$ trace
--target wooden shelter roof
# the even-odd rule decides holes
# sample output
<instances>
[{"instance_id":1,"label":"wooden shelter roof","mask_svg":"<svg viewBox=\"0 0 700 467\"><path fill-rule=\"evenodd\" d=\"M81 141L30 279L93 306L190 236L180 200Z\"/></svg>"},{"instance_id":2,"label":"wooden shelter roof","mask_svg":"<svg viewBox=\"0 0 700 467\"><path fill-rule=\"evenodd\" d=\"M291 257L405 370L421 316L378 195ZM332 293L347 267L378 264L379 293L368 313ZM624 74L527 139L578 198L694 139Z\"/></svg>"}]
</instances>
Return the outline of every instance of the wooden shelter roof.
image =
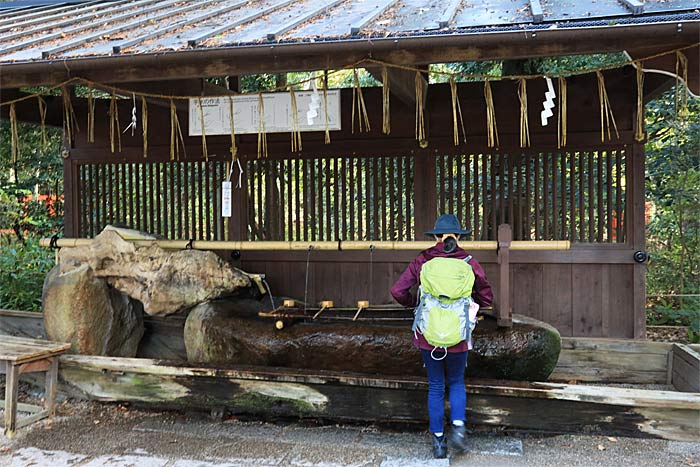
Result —
<instances>
[{"instance_id":1,"label":"wooden shelter roof","mask_svg":"<svg viewBox=\"0 0 700 467\"><path fill-rule=\"evenodd\" d=\"M660 44L668 49L697 42L700 20L697 1L691 0L601 0L594 2L527 0L440 1L436 0L294 0L232 0L183 2L179 0L124 0L107 2L61 3L18 9L0 10L0 84L4 87L54 83L76 75L114 82L345 67L367 56L397 63L423 64L451 61L516 58L627 50L632 48L644 57L659 51ZM183 63L191 67L183 71Z\"/></svg>"}]
</instances>

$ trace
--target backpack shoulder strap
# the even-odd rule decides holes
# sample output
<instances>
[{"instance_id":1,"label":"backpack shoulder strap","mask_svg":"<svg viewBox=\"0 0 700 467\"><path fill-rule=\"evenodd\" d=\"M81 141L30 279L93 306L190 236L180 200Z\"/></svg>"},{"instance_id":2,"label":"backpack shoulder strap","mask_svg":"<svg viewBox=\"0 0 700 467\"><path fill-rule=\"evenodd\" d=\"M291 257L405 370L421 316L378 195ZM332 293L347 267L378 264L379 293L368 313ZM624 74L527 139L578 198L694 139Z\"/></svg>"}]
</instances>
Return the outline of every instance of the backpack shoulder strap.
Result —
<instances>
[{"instance_id":1,"label":"backpack shoulder strap","mask_svg":"<svg viewBox=\"0 0 700 467\"><path fill-rule=\"evenodd\" d=\"M468 262L472 259L472 255L468 255L465 259L464 257L464 261L468 263L470 263Z\"/></svg>"}]
</instances>

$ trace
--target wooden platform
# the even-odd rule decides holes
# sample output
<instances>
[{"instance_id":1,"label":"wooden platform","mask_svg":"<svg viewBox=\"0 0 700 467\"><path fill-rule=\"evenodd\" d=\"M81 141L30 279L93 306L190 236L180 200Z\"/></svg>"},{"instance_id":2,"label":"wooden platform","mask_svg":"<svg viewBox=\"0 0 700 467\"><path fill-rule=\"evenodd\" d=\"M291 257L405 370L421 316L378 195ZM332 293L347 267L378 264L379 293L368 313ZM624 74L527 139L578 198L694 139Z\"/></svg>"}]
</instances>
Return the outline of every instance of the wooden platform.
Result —
<instances>
[{"instance_id":1,"label":"wooden platform","mask_svg":"<svg viewBox=\"0 0 700 467\"><path fill-rule=\"evenodd\" d=\"M27 338L8 336L3 336L0 340L0 374L6 374L5 400L0 402L0 407L4 408L4 434L8 437L13 437L16 429L27 425L37 420L53 416L58 370L58 356L70 349L70 344ZM17 404L19 375L31 372L46 372L45 387L45 401L43 407L26 404ZM29 416L17 419L17 411L30 412Z\"/></svg>"},{"instance_id":2,"label":"wooden platform","mask_svg":"<svg viewBox=\"0 0 700 467\"><path fill-rule=\"evenodd\" d=\"M424 421L427 416L427 383L424 378L377 377L369 375L263 367L208 368L193 366L178 366L155 360L78 356L61 356L61 377L75 395L102 401L127 401L172 408L226 409L234 413L246 413L268 418L291 416L363 421ZM564 384L468 379L468 422L550 432L578 432L630 436L655 437L674 440L696 441L700 435L700 394Z\"/></svg>"}]
</instances>

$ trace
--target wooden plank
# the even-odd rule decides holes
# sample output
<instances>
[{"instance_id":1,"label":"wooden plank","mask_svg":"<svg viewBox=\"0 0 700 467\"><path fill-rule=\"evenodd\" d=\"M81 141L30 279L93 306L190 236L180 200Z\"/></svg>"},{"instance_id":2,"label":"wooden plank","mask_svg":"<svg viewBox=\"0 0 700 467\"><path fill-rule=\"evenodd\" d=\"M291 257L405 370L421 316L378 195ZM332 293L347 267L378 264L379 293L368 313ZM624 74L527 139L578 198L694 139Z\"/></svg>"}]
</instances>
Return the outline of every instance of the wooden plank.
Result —
<instances>
[{"instance_id":1,"label":"wooden plank","mask_svg":"<svg viewBox=\"0 0 700 467\"><path fill-rule=\"evenodd\" d=\"M489 201L490 209L489 239L498 239L498 222L496 209L498 205L497 195L498 193L497 189L496 176L497 167L496 166L497 161L496 160L497 154L489 154L489 181L490 203ZM485 201L489 198L485 197Z\"/></svg>"},{"instance_id":2,"label":"wooden plank","mask_svg":"<svg viewBox=\"0 0 700 467\"><path fill-rule=\"evenodd\" d=\"M406 231L405 239L411 239L416 237L419 235L411 235L411 228L412 224L418 231L416 224L411 222L416 212L416 204L415 193L413 199L413 210L411 209L412 205L411 206L412 187L415 182L415 172L416 174L415 158L407 156L404 158L405 164L405 170L404 174L405 180L405 189L406 209L405 213ZM411 170L411 163L413 163L413 173Z\"/></svg>"},{"instance_id":3,"label":"wooden plank","mask_svg":"<svg viewBox=\"0 0 700 467\"><path fill-rule=\"evenodd\" d=\"M547 296L542 300L541 307L541 319L546 322L553 325L559 331L562 336L568 336L572 335L572 321L573 317L572 310L572 264L557 264L553 265L547 264L541 264L541 288L543 296L545 283L548 291ZM520 297L516 292L517 301L520 302ZM518 283L516 279L514 286Z\"/></svg>"},{"instance_id":4,"label":"wooden plank","mask_svg":"<svg viewBox=\"0 0 700 467\"><path fill-rule=\"evenodd\" d=\"M545 302L549 302L549 297L545 300L543 294L543 265L538 264L511 265L512 277L512 282L513 297L517 297L517 306L514 311L539 320L543 320L543 309ZM557 289L552 287L551 289L554 293ZM547 283L548 291L551 284ZM570 331L566 335L570 335Z\"/></svg>"},{"instance_id":5,"label":"wooden plank","mask_svg":"<svg viewBox=\"0 0 700 467\"><path fill-rule=\"evenodd\" d=\"M540 190L543 188L540 180L540 162L541 154L537 153L536 152L534 160L534 204L535 208L534 227L534 240L541 240L543 236L540 228L542 217L540 206Z\"/></svg>"},{"instance_id":6,"label":"wooden plank","mask_svg":"<svg viewBox=\"0 0 700 467\"><path fill-rule=\"evenodd\" d=\"M252 413L259 416L270 416L268 407L272 407L276 416L287 415L344 420L424 420L426 413L427 381L423 378L388 378L365 375L291 369L257 368L201 368L182 366L169 366L154 360L101 357L66 356L61 359L61 376L71 393L99 400L174 404L193 407L225 406L238 413ZM527 383L480 380L468 380L466 386L471 401L468 415L473 423L552 431L579 432L595 429L597 433L631 436L657 437L678 440L696 440L700 422L700 395L667 391L655 391L549 383ZM252 397L276 404L243 404ZM183 390L174 397L169 390L174 383ZM286 394L285 399L270 396L271 393Z\"/></svg>"},{"instance_id":7,"label":"wooden plank","mask_svg":"<svg viewBox=\"0 0 700 467\"><path fill-rule=\"evenodd\" d=\"M526 223L526 236L524 239L530 240L532 238L531 221L532 213L530 208L532 201L532 181L531 166L531 154L528 152L526 155L526 204L527 208Z\"/></svg>"},{"instance_id":8,"label":"wooden plank","mask_svg":"<svg viewBox=\"0 0 700 467\"><path fill-rule=\"evenodd\" d=\"M14 365L9 365L6 371L5 385L4 435L9 438L14 437L17 419L18 385L18 376L19 378L18 368Z\"/></svg>"},{"instance_id":9,"label":"wooden plank","mask_svg":"<svg viewBox=\"0 0 700 467\"><path fill-rule=\"evenodd\" d=\"M480 220L481 218L479 209L482 205L479 201L479 192L480 194L479 185L479 154L473 154L473 172L474 180L473 203L474 201L473 210L474 219L473 222L473 233L472 237L476 240L483 238L483 234L480 235L480 227Z\"/></svg>"},{"instance_id":10,"label":"wooden plank","mask_svg":"<svg viewBox=\"0 0 700 467\"><path fill-rule=\"evenodd\" d=\"M638 0L618 0L619 2L632 12L633 15L641 15L644 11L644 4Z\"/></svg>"},{"instance_id":11,"label":"wooden plank","mask_svg":"<svg viewBox=\"0 0 700 467\"><path fill-rule=\"evenodd\" d=\"M543 14L543 10L541 4L539 0L530 0L530 9L534 23L541 23L544 17Z\"/></svg>"},{"instance_id":12,"label":"wooden plank","mask_svg":"<svg viewBox=\"0 0 700 467\"><path fill-rule=\"evenodd\" d=\"M579 265L573 265L572 274L573 293L572 298L573 320L572 330L574 336L600 336L602 329L602 296L601 279L603 266L599 265Z\"/></svg>"},{"instance_id":13,"label":"wooden plank","mask_svg":"<svg viewBox=\"0 0 700 467\"><path fill-rule=\"evenodd\" d=\"M50 361L50 368L47 372L45 378L45 384L44 407L48 416L51 417L55 416L55 403L58 372L58 358L52 358Z\"/></svg>"},{"instance_id":14,"label":"wooden plank","mask_svg":"<svg viewBox=\"0 0 700 467\"><path fill-rule=\"evenodd\" d=\"M564 237L559 237L558 226L559 215L558 210L558 191L557 193L558 183L557 179L558 171L558 158L556 153L551 153L552 187L552 231L549 239L560 239ZM564 209L562 206L562 212Z\"/></svg>"},{"instance_id":15,"label":"wooden plank","mask_svg":"<svg viewBox=\"0 0 700 467\"><path fill-rule=\"evenodd\" d=\"M621 264L610 264L605 266L609 270L607 278L609 286L609 292L608 299L603 303L606 305L605 314L607 318L609 327L607 335L611 337L630 338L634 338L633 316L634 318L633 301L633 270L634 266Z\"/></svg>"},{"instance_id":16,"label":"wooden plank","mask_svg":"<svg viewBox=\"0 0 700 467\"><path fill-rule=\"evenodd\" d=\"M550 153L542 153L543 162L542 166L543 178L542 192L543 204L543 211L542 209L543 218L542 239L546 240L550 239L550 185L550 165L549 161L550 157Z\"/></svg>"},{"instance_id":17,"label":"wooden plank","mask_svg":"<svg viewBox=\"0 0 700 467\"><path fill-rule=\"evenodd\" d=\"M687 392L700 392L700 353L686 345L680 344L674 344L672 348L673 359L672 360L672 384L677 390Z\"/></svg>"},{"instance_id":18,"label":"wooden plank","mask_svg":"<svg viewBox=\"0 0 700 467\"><path fill-rule=\"evenodd\" d=\"M595 239L595 203L594 178L595 175L594 170L594 152L590 150L587 154L588 166L587 178L588 184L588 226L588 242L593 243Z\"/></svg>"}]
</instances>

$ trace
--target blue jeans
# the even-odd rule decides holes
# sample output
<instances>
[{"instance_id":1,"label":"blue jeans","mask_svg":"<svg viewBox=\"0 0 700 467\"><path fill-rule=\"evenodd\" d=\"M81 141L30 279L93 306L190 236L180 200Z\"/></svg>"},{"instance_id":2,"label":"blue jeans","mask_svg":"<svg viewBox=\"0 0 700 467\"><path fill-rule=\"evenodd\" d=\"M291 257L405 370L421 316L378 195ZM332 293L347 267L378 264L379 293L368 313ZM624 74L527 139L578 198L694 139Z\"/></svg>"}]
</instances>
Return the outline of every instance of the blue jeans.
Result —
<instances>
[{"instance_id":1,"label":"blue jeans","mask_svg":"<svg viewBox=\"0 0 700 467\"><path fill-rule=\"evenodd\" d=\"M431 357L431 351L421 350L427 373L429 385L428 396L428 408L430 423L430 433L444 432L444 409L445 385L447 384L449 391L451 421L465 420L466 412L466 392L464 378L468 352L448 353L443 360L436 360ZM443 354L440 348L434 353L439 359Z\"/></svg>"}]
</instances>

